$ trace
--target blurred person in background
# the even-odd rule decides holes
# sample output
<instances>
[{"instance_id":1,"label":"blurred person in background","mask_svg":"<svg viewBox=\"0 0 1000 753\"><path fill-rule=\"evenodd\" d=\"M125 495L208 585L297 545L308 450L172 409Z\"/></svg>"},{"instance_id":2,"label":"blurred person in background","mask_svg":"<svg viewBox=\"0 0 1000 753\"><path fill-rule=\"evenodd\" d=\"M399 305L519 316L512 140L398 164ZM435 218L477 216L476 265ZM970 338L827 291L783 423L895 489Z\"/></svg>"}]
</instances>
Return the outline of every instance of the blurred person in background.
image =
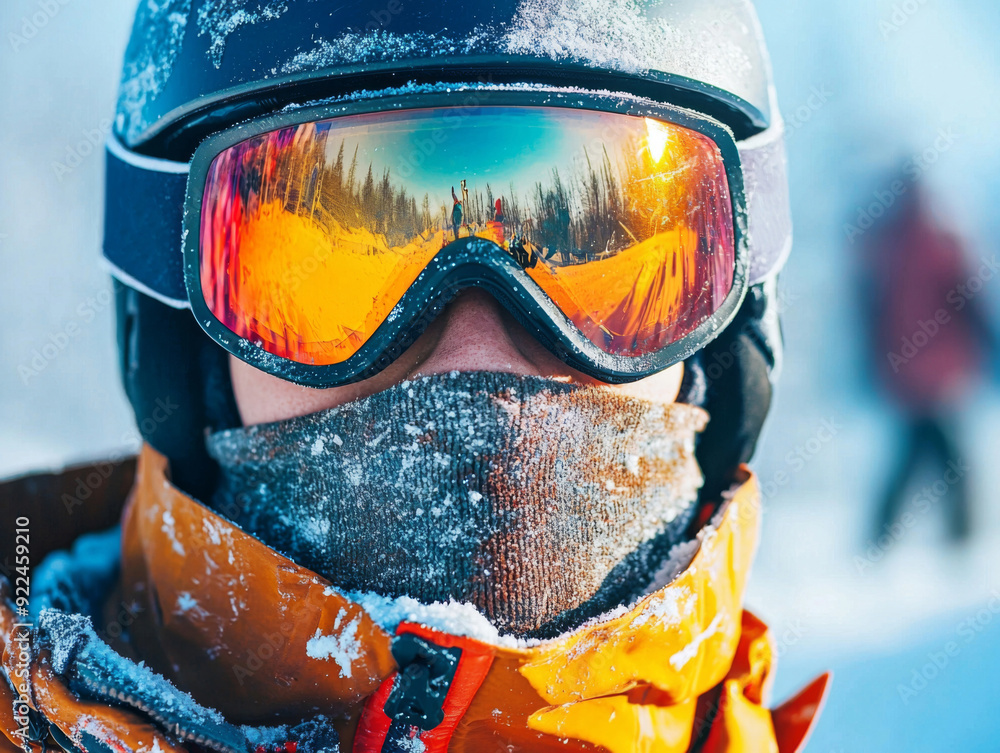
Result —
<instances>
[{"instance_id":1,"label":"blurred person in background","mask_svg":"<svg viewBox=\"0 0 1000 753\"><path fill-rule=\"evenodd\" d=\"M968 463L959 435L959 415L996 349L996 340L980 295L997 273L997 257L986 257L971 265L962 240L936 217L931 196L917 183L910 184L904 170L889 183L894 200L890 209L864 236L860 246L862 253L863 289L872 357L879 379L898 410L903 423L898 457L877 510L875 538L884 535L902 516L926 511L941 498L947 501L948 531L952 541L965 541L971 533ZM933 482L912 498L911 510L906 507L907 496L925 469L933 474Z\"/></svg>"}]
</instances>

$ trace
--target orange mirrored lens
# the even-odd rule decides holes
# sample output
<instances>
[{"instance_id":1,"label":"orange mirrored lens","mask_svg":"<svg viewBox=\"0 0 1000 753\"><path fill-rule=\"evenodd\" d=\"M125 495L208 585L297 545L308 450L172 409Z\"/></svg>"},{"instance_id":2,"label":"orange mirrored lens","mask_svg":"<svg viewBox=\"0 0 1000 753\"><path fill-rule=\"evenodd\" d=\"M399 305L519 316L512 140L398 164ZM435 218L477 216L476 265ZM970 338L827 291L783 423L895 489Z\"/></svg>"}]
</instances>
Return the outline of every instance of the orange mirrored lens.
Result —
<instances>
[{"instance_id":1,"label":"orange mirrored lens","mask_svg":"<svg viewBox=\"0 0 1000 753\"><path fill-rule=\"evenodd\" d=\"M721 306L732 286L735 263L732 207L723 160L717 146L710 139L688 129L648 119L632 118L616 161L605 151L598 166L588 162L588 175L583 182L585 204L591 209L566 229L575 238L564 245L584 252L555 253L543 247L540 254L544 261L527 272L589 339L609 353L630 356L652 353L690 333Z\"/></svg>"},{"instance_id":2,"label":"orange mirrored lens","mask_svg":"<svg viewBox=\"0 0 1000 753\"><path fill-rule=\"evenodd\" d=\"M481 107L432 109L353 116L290 127L249 139L222 152L210 167L203 198L200 249L201 287L208 307L226 327L272 354L307 364L336 364L355 354L383 322L431 259L454 239L474 235L491 239L510 254L588 339L607 352L631 357L655 351L689 333L718 309L732 286L735 258L732 211L725 169L719 149L709 138L680 126L622 114L554 108Z\"/></svg>"}]
</instances>

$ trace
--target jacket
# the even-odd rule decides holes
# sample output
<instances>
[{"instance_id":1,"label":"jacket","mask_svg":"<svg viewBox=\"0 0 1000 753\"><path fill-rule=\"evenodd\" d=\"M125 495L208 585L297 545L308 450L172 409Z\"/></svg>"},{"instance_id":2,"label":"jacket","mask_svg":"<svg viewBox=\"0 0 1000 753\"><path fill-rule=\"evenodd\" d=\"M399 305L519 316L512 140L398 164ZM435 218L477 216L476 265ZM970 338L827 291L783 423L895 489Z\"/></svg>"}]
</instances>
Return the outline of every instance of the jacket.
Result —
<instances>
[{"instance_id":1,"label":"jacket","mask_svg":"<svg viewBox=\"0 0 1000 753\"><path fill-rule=\"evenodd\" d=\"M677 574L647 597L555 639L528 643L483 636L444 609L433 619L405 611L392 615L341 593L330 583L254 539L169 483L165 458L145 446L119 530L79 539L70 552L52 556L35 572L42 594L32 597L31 621L17 617L10 583L0 583L0 638L8 683L0 683L0 752L26 741L34 751L55 743L70 751L132 753L216 750L220 753L428 751L547 751L793 753L801 749L821 706L828 678L824 675L774 711L767 708L775 651L767 626L741 606L757 538L760 501L754 476L743 468L740 483L676 566ZM11 499L0 492L0 510Z\"/></svg>"}]
</instances>

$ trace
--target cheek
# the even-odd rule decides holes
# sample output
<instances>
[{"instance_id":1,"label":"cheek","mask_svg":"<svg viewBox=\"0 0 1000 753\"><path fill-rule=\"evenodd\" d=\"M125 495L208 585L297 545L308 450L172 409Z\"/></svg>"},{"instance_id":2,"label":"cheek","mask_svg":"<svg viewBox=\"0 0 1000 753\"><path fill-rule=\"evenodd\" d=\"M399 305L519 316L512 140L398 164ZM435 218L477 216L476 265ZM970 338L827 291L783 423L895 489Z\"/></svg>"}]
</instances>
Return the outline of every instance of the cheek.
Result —
<instances>
[{"instance_id":1,"label":"cheek","mask_svg":"<svg viewBox=\"0 0 1000 753\"><path fill-rule=\"evenodd\" d=\"M270 375L253 367L230 355L230 370L234 395L244 426L276 421L317 412L347 402L351 391L349 387L320 390L301 386Z\"/></svg>"},{"instance_id":2,"label":"cheek","mask_svg":"<svg viewBox=\"0 0 1000 753\"><path fill-rule=\"evenodd\" d=\"M679 363L662 372L632 383L612 386L614 390L626 396L659 402L672 403L677 399L684 376L684 363Z\"/></svg>"},{"instance_id":3,"label":"cheek","mask_svg":"<svg viewBox=\"0 0 1000 753\"><path fill-rule=\"evenodd\" d=\"M410 369L404 364L398 363L370 380L342 387L321 390L304 387L270 375L253 367L230 355L230 369L233 391L244 426L273 422L313 413L356 400L387 388L404 378ZM678 364L663 372L629 384L608 386L621 394L648 400L670 403L676 400L683 379L684 369L683 364ZM402 373L395 373L398 368Z\"/></svg>"},{"instance_id":4,"label":"cheek","mask_svg":"<svg viewBox=\"0 0 1000 753\"><path fill-rule=\"evenodd\" d=\"M390 366L371 378L344 386L326 389L317 389L300 386L263 372L230 355L229 362L234 395L244 426L273 422L310 414L360 399L385 390L402 381L413 376L414 372L436 346L441 330L440 317Z\"/></svg>"}]
</instances>

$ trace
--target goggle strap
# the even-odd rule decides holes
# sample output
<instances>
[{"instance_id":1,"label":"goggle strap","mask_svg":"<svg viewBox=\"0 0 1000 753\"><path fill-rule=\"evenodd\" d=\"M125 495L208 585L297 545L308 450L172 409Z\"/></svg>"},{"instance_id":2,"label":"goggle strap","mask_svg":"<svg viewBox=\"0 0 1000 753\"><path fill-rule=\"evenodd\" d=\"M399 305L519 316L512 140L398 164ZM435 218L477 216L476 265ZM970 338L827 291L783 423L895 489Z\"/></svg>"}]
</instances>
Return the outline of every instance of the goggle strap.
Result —
<instances>
[{"instance_id":1,"label":"goggle strap","mask_svg":"<svg viewBox=\"0 0 1000 753\"><path fill-rule=\"evenodd\" d=\"M119 282L169 307L180 310L192 308L188 299L180 300L169 298L146 285L109 261L105 256L99 262L101 267L113 278Z\"/></svg>"},{"instance_id":2,"label":"goggle strap","mask_svg":"<svg viewBox=\"0 0 1000 753\"><path fill-rule=\"evenodd\" d=\"M747 242L750 253L749 285L756 285L780 271L790 253L792 244L792 222L787 173L784 127L779 118L770 128L737 144L743 168L748 220Z\"/></svg>"},{"instance_id":3,"label":"goggle strap","mask_svg":"<svg viewBox=\"0 0 1000 753\"><path fill-rule=\"evenodd\" d=\"M103 252L107 267L116 279L174 308L188 307L183 268L183 218L189 165L140 155L126 148L112 135L107 142L106 155L107 172ZM738 144L743 166L748 215L748 245L750 253L750 285L757 284L780 270L791 248L792 228L783 125L778 121L765 131Z\"/></svg>"},{"instance_id":4,"label":"goggle strap","mask_svg":"<svg viewBox=\"0 0 1000 753\"><path fill-rule=\"evenodd\" d=\"M189 165L146 157L127 150L113 135L106 144L106 182L107 198L105 205L103 253L106 266L116 279L174 308L189 307L184 280L182 244L183 217Z\"/></svg>"}]
</instances>

